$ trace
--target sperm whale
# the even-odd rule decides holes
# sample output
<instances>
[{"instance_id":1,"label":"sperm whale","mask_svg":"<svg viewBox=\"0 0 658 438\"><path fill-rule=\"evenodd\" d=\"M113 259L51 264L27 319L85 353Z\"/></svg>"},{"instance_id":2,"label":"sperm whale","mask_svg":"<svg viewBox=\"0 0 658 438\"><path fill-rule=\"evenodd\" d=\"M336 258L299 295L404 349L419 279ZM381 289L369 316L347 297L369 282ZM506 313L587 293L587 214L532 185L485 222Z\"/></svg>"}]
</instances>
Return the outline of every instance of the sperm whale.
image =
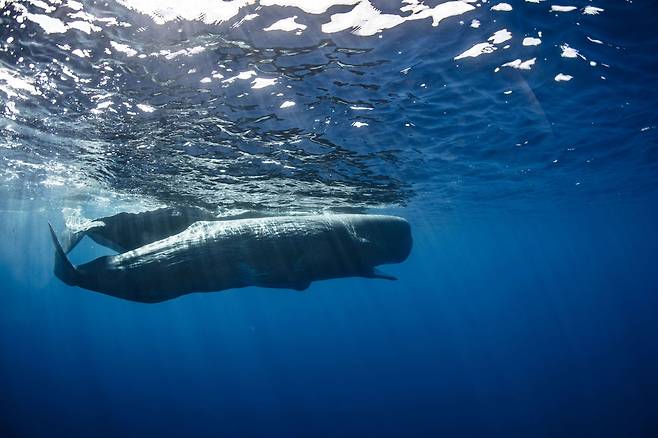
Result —
<instances>
[{"instance_id":1,"label":"sperm whale","mask_svg":"<svg viewBox=\"0 0 658 438\"><path fill-rule=\"evenodd\" d=\"M197 221L179 233L120 254L101 257L76 267L71 264L51 227L51 236L56 249L55 275L65 283L127 300L146 303L156 303L194 292L209 292L253 286L305 290L313 281L345 277L356 277L396 279L378 271L376 267L383 264L403 262L410 254L412 241L410 225L405 219L393 216L346 214L266 217L220 221Z\"/></svg>"}]
</instances>

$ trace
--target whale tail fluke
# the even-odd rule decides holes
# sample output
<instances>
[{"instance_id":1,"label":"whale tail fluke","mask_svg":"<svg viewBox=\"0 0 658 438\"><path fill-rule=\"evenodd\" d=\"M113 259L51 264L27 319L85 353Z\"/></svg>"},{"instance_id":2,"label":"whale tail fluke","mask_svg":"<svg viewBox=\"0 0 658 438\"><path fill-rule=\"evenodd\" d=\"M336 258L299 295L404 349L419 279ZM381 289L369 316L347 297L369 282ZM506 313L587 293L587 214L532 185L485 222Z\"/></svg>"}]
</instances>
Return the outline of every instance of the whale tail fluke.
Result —
<instances>
[{"instance_id":1,"label":"whale tail fluke","mask_svg":"<svg viewBox=\"0 0 658 438\"><path fill-rule=\"evenodd\" d=\"M71 230L67 228L65 231L60 234L59 241L64 252L66 254L70 253L72 250L79 242L86 233L80 231L76 232Z\"/></svg>"},{"instance_id":2,"label":"whale tail fluke","mask_svg":"<svg viewBox=\"0 0 658 438\"><path fill-rule=\"evenodd\" d=\"M65 252L56 235L50 223L49 224L49 228L56 251L55 258L55 266L54 271L56 276L65 283L69 285L76 285L77 283L78 272L68 259Z\"/></svg>"},{"instance_id":3,"label":"whale tail fluke","mask_svg":"<svg viewBox=\"0 0 658 438\"><path fill-rule=\"evenodd\" d=\"M105 225L102 221L90 219L84 216L83 215L81 209L64 208L62 211L65 227L64 231L59 234L58 240L65 254L69 254L85 235L87 235L96 228L101 227Z\"/></svg>"}]
</instances>

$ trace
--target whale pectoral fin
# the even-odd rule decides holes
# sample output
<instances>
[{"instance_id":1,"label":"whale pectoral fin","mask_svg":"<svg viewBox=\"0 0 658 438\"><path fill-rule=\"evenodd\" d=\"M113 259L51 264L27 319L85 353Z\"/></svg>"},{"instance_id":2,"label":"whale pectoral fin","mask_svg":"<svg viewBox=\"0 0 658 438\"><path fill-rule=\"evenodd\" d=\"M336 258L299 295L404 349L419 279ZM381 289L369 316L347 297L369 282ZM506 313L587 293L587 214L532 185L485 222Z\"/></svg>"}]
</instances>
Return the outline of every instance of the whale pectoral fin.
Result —
<instances>
[{"instance_id":1,"label":"whale pectoral fin","mask_svg":"<svg viewBox=\"0 0 658 438\"><path fill-rule=\"evenodd\" d=\"M374 268L366 275L363 277L372 278L376 278L389 280L396 281L398 280L398 278L392 275L388 274L385 273L376 268Z\"/></svg>"}]
</instances>

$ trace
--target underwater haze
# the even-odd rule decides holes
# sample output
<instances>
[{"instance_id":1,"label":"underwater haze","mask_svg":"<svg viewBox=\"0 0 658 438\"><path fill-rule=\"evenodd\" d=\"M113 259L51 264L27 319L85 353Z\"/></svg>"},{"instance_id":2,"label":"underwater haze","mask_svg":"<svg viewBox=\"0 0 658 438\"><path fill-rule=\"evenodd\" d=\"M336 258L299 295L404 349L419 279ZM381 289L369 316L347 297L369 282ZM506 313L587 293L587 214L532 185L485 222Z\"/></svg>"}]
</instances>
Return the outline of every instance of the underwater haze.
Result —
<instances>
[{"instance_id":1,"label":"underwater haze","mask_svg":"<svg viewBox=\"0 0 658 438\"><path fill-rule=\"evenodd\" d=\"M351 436L577 436L658 437L658 179L658 6L653 1L569 0L444 1L440 0L152 0L0 0L0 437ZM167 206L199 206L219 216L348 213L394 214L410 221L414 247L406 262L380 267L398 280L347 278L314 282L306 291L249 287L220 292L190 294L155 305L131 302L64 284L53 274L54 250L47 223L60 230L121 212L141 212ZM86 237L70 255L76 265L113 252Z\"/></svg>"}]
</instances>

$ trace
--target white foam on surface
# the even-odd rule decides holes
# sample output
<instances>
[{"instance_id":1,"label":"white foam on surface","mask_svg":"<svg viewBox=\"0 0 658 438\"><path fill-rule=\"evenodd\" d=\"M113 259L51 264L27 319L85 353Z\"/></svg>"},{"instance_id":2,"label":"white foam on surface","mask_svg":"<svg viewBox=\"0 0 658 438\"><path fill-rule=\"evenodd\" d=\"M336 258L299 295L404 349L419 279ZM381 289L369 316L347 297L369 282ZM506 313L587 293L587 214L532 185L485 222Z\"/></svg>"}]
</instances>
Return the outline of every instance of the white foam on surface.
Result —
<instances>
[{"instance_id":1,"label":"white foam on surface","mask_svg":"<svg viewBox=\"0 0 658 438\"><path fill-rule=\"evenodd\" d=\"M263 29L265 31L286 31L288 32L298 30L304 30L308 27L301 23L296 23L297 16L293 16L277 21L270 26Z\"/></svg>"},{"instance_id":2,"label":"white foam on surface","mask_svg":"<svg viewBox=\"0 0 658 438\"><path fill-rule=\"evenodd\" d=\"M143 104L139 103L141 104L136 104L137 108L141 110L142 112L151 113L155 111L155 108L147 104Z\"/></svg>"},{"instance_id":3,"label":"white foam on surface","mask_svg":"<svg viewBox=\"0 0 658 438\"><path fill-rule=\"evenodd\" d=\"M605 10L602 8L591 6L586 6L583 10L583 14L590 15L597 15Z\"/></svg>"},{"instance_id":4,"label":"white foam on surface","mask_svg":"<svg viewBox=\"0 0 658 438\"><path fill-rule=\"evenodd\" d=\"M236 75L228 78L222 81L224 83L229 83L229 84L235 81L236 80L246 80L256 76L256 72L253 70L248 70L239 73Z\"/></svg>"},{"instance_id":5,"label":"white foam on surface","mask_svg":"<svg viewBox=\"0 0 658 438\"><path fill-rule=\"evenodd\" d=\"M570 58L576 58L580 55L579 54L578 50L571 47L567 44L565 44L560 46L561 50L562 50L561 57Z\"/></svg>"},{"instance_id":6,"label":"white foam on surface","mask_svg":"<svg viewBox=\"0 0 658 438\"><path fill-rule=\"evenodd\" d=\"M41 27L46 34L64 33L69 29L64 22L56 18L41 14L34 14L28 13L24 15L28 20L37 24Z\"/></svg>"},{"instance_id":7,"label":"white foam on surface","mask_svg":"<svg viewBox=\"0 0 658 438\"><path fill-rule=\"evenodd\" d=\"M450 1L442 3L430 8L423 4L407 2L407 6L401 7L402 11L411 11L412 15L404 16L395 14L383 13L368 0L361 0L354 8L347 12L334 14L330 17L330 22L322 24L322 32L327 33L333 33L353 29L353 33L360 36L372 36L382 31L399 25L407 21L420 20L432 17L432 26L437 26L445 18L457 16L476 8L465 1Z\"/></svg>"},{"instance_id":8,"label":"white foam on surface","mask_svg":"<svg viewBox=\"0 0 658 438\"><path fill-rule=\"evenodd\" d=\"M19 92L23 91L36 96L41 95L41 93L33 84L31 79L21 77L19 74L11 70L0 67L0 89L8 98L17 97L25 99L26 97Z\"/></svg>"},{"instance_id":9,"label":"white foam on surface","mask_svg":"<svg viewBox=\"0 0 658 438\"><path fill-rule=\"evenodd\" d=\"M497 49L493 44L486 42L483 43L479 43L468 49L455 57L454 56L454 60L457 60L469 57L477 57L483 54L491 53Z\"/></svg>"},{"instance_id":10,"label":"white foam on surface","mask_svg":"<svg viewBox=\"0 0 658 438\"><path fill-rule=\"evenodd\" d=\"M570 12L575 10L578 8L575 6L570 6L556 5L552 5L550 11L551 12Z\"/></svg>"},{"instance_id":11,"label":"white foam on surface","mask_svg":"<svg viewBox=\"0 0 658 438\"><path fill-rule=\"evenodd\" d=\"M71 53L79 57L84 58L88 58L91 56L91 52L88 50L76 49L71 52Z\"/></svg>"},{"instance_id":12,"label":"white foam on surface","mask_svg":"<svg viewBox=\"0 0 658 438\"><path fill-rule=\"evenodd\" d=\"M112 48L119 52L124 53L127 57L131 57L135 56L138 52L136 50L125 44L118 43L114 41L110 41L110 46L111 44Z\"/></svg>"},{"instance_id":13,"label":"white foam on surface","mask_svg":"<svg viewBox=\"0 0 658 438\"><path fill-rule=\"evenodd\" d=\"M573 77L571 75L561 74L563 73L559 73L555 76L554 80L558 82L566 81L570 81Z\"/></svg>"},{"instance_id":14,"label":"white foam on surface","mask_svg":"<svg viewBox=\"0 0 658 438\"><path fill-rule=\"evenodd\" d=\"M67 24L68 28L72 29L76 29L81 31L87 34L91 34L91 32L97 32L101 30L101 28L90 23L86 21L74 21Z\"/></svg>"},{"instance_id":15,"label":"white foam on surface","mask_svg":"<svg viewBox=\"0 0 658 438\"><path fill-rule=\"evenodd\" d=\"M464 14L475 9L475 7L465 1L448 1L437 5L433 8L424 9L417 13L407 17L407 20L413 20L422 19L430 17L432 18L432 26L437 26L443 20L447 18Z\"/></svg>"},{"instance_id":16,"label":"white foam on surface","mask_svg":"<svg viewBox=\"0 0 658 438\"><path fill-rule=\"evenodd\" d=\"M487 40L494 44L500 44L509 40L512 38L512 34L506 29L502 29L496 32Z\"/></svg>"},{"instance_id":17,"label":"white foam on surface","mask_svg":"<svg viewBox=\"0 0 658 438\"><path fill-rule=\"evenodd\" d=\"M362 36L371 36L382 31L382 30L394 27L405 21L403 17L393 14L383 14L367 0L358 3L350 12L335 14L331 16L330 22L322 25L322 31L325 33L335 33L349 29L353 29L354 34Z\"/></svg>"},{"instance_id":18,"label":"white foam on surface","mask_svg":"<svg viewBox=\"0 0 658 438\"><path fill-rule=\"evenodd\" d=\"M208 24L218 24L228 20L236 16L244 6L255 4L256 0L209 1L205 0L117 0L119 3L128 8L146 15L150 16L155 23L162 25L168 22L179 20L198 21Z\"/></svg>"},{"instance_id":19,"label":"white foam on surface","mask_svg":"<svg viewBox=\"0 0 658 438\"><path fill-rule=\"evenodd\" d=\"M510 40L512 38L512 34L506 29L502 29L495 32L488 38L488 42L478 43L455 57L454 59L457 60L469 57L477 57L483 54L493 53L498 48L494 46Z\"/></svg>"},{"instance_id":20,"label":"white foam on surface","mask_svg":"<svg viewBox=\"0 0 658 438\"><path fill-rule=\"evenodd\" d=\"M525 61L523 61L520 59L516 59L512 61L502 64L501 67L508 67L523 70L530 70L533 65L535 64L536 60L536 58L532 58Z\"/></svg>"},{"instance_id":21,"label":"white foam on surface","mask_svg":"<svg viewBox=\"0 0 658 438\"><path fill-rule=\"evenodd\" d=\"M278 79L276 78L255 78L251 83L251 88L254 89L259 89L274 85L276 84Z\"/></svg>"},{"instance_id":22,"label":"white foam on surface","mask_svg":"<svg viewBox=\"0 0 658 438\"><path fill-rule=\"evenodd\" d=\"M271 6L294 7L298 8L310 14L321 14L328 11L332 6L343 5L354 5L360 2L362 0L260 0L260 6Z\"/></svg>"},{"instance_id":23,"label":"white foam on surface","mask_svg":"<svg viewBox=\"0 0 658 438\"><path fill-rule=\"evenodd\" d=\"M491 10L495 11L508 12L512 11L513 9L511 5L507 3L499 3L491 7Z\"/></svg>"}]
</instances>

